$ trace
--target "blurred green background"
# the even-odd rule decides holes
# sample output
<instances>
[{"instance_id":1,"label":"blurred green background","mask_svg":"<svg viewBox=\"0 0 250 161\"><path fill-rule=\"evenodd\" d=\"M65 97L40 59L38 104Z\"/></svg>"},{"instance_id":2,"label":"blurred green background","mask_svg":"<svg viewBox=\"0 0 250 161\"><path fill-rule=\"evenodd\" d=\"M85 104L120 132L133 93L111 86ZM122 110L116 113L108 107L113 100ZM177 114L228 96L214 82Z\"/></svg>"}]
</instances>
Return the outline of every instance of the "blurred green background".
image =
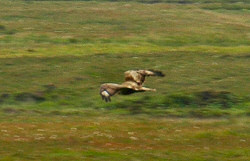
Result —
<instances>
[{"instance_id":1,"label":"blurred green background","mask_svg":"<svg viewBox=\"0 0 250 161\"><path fill-rule=\"evenodd\" d=\"M250 3L246 0L110 0L82 1L78 0L66 1L49 0L45 1L25 0L0 0L0 160L137 160L183 160L210 161L249 160L249 153L250 79ZM157 88L157 92L147 92L125 96L117 95L113 97L111 103L102 102L99 92L100 85L105 82L120 83L124 81L124 71L132 69L151 69L160 70L167 75L163 78L151 77L146 80L145 87Z\"/></svg>"},{"instance_id":2,"label":"blurred green background","mask_svg":"<svg viewBox=\"0 0 250 161\"><path fill-rule=\"evenodd\" d=\"M193 116L248 115L249 97L250 90L249 85L249 53L250 49L249 28L249 3L245 1L198 1L193 0L187 1L159 1L105 2L99 1L83 2L68 1L64 2L50 1L2 1L0 7L0 45L1 49L0 54L0 72L1 109L23 109L27 110L34 109L44 111L62 112L64 110L75 110L79 112L84 109L104 109L108 112L122 111L132 113L141 113L180 116ZM157 93L141 93L130 96L114 96L112 104L104 104L100 98L98 92L100 84L107 82L120 83L124 80L123 72L131 69L154 69L161 70L166 74L166 78L149 78L145 85L146 86L158 89ZM172 3L151 3L153 2L174 2Z\"/></svg>"}]
</instances>

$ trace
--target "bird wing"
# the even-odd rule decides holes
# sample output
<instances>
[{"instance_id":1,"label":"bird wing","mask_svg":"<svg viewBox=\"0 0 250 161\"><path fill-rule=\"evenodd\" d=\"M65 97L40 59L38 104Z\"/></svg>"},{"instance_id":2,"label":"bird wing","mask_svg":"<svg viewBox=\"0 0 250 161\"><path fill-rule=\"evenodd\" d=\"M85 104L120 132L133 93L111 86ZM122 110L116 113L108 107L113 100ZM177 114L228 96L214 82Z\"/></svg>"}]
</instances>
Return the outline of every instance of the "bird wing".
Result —
<instances>
[{"instance_id":1,"label":"bird wing","mask_svg":"<svg viewBox=\"0 0 250 161\"><path fill-rule=\"evenodd\" d=\"M135 82L131 81L127 81L123 83L122 84L123 87L120 89L119 94L126 95L127 95L137 92L143 92L145 91L141 90L141 86L140 86Z\"/></svg>"},{"instance_id":2,"label":"bird wing","mask_svg":"<svg viewBox=\"0 0 250 161\"><path fill-rule=\"evenodd\" d=\"M130 70L128 71L127 71L123 74L125 74L125 81L131 81L137 83L138 85L142 85L144 83L146 75L147 76L158 76L162 77L166 76L160 71L154 70Z\"/></svg>"},{"instance_id":3,"label":"bird wing","mask_svg":"<svg viewBox=\"0 0 250 161\"><path fill-rule=\"evenodd\" d=\"M136 82L132 81L125 81L125 82L121 84L122 89L126 88L131 89L136 91L140 90L140 84L139 86Z\"/></svg>"},{"instance_id":4,"label":"bird wing","mask_svg":"<svg viewBox=\"0 0 250 161\"><path fill-rule=\"evenodd\" d=\"M157 76L164 77L165 75L164 76L163 72L156 70L138 70L138 74L139 73L146 76Z\"/></svg>"},{"instance_id":5,"label":"bird wing","mask_svg":"<svg viewBox=\"0 0 250 161\"><path fill-rule=\"evenodd\" d=\"M124 95L131 94L138 91L138 92L140 91L140 87L137 84L137 83L130 81L128 81L121 84L122 85L111 83L106 83L101 85L100 90L100 94L103 100L105 100L107 102L111 102L111 96L115 95L117 93L123 94Z\"/></svg>"},{"instance_id":6,"label":"bird wing","mask_svg":"<svg viewBox=\"0 0 250 161\"><path fill-rule=\"evenodd\" d=\"M130 70L128 71L127 71L123 74L125 74L125 81L129 81L137 83L139 85L140 85L144 82L145 78L146 77L139 72L137 71L139 70Z\"/></svg>"}]
</instances>

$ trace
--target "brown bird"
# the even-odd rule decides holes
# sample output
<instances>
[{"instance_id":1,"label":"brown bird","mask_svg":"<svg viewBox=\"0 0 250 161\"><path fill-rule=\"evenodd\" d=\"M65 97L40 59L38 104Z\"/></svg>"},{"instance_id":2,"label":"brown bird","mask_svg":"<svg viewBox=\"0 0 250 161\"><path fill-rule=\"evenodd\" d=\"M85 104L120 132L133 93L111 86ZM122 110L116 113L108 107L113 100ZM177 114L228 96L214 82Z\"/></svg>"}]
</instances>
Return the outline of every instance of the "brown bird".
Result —
<instances>
[{"instance_id":1,"label":"brown bird","mask_svg":"<svg viewBox=\"0 0 250 161\"><path fill-rule=\"evenodd\" d=\"M125 82L121 84L109 83L102 84L100 88L100 94L103 100L107 101L105 102L110 102L111 100L111 98L109 98L117 93L124 95L128 95L136 92L155 91L157 90L148 88L142 86L145 81L145 78L148 76L158 76L162 77L166 76L160 71L150 70L129 70L124 73L125 75Z\"/></svg>"}]
</instances>

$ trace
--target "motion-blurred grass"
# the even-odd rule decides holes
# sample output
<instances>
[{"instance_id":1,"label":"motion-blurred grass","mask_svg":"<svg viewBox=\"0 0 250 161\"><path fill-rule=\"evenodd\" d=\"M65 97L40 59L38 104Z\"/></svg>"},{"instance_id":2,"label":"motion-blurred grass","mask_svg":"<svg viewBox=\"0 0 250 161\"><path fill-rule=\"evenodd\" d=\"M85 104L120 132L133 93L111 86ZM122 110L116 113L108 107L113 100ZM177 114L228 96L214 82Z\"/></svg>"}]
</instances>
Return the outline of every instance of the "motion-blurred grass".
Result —
<instances>
[{"instance_id":1,"label":"motion-blurred grass","mask_svg":"<svg viewBox=\"0 0 250 161\"><path fill-rule=\"evenodd\" d=\"M73 116L63 117L50 115L46 116L32 113L32 116L0 116L1 123L0 124L1 131L0 132L0 160L91 160L125 160L165 160L174 161L179 160L183 161L188 160L197 160L202 161L211 160L226 161L231 160L244 161L249 159L249 119L243 118L221 120L215 119L204 120L190 119L156 119L141 117L108 117L103 115L100 117L89 117L91 116L79 117Z\"/></svg>"},{"instance_id":2,"label":"motion-blurred grass","mask_svg":"<svg viewBox=\"0 0 250 161\"><path fill-rule=\"evenodd\" d=\"M0 160L185 160L227 160L249 160L249 132L250 78L249 74L250 42L249 35L250 22L249 1L227 0L166 0L118 1L112 2L108 1L24 1L0 0ZM120 83L124 81L123 72L130 69L154 69L163 71L167 76L163 78L150 78L146 80L145 86L158 89L156 93L147 92L126 96L114 96L111 103L104 103L99 96L99 85L105 82Z\"/></svg>"},{"instance_id":3,"label":"motion-blurred grass","mask_svg":"<svg viewBox=\"0 0 250 161\"><path fill-rule=\"evenodd\" d=\"M81 55L101 53L121 53L125 54L130 53L165 53L171 51L194 51L200 53L208 52L219 53L245 53L249 52L249 3L229 3L225 4L217 3L204 3L184 5L162 3L150 4L136 3L132 2L128 3L123 2L119 3L105 2L107 3L95 2L83 2L31 1L0 1L1 5L0 25L1 43L1 57L13 57L26 55L35 56L76 55ZM223 7L229 5L236 6L240 9L234 10Z\"/></svg>"},{"instance_id":4,"label":"motion-blurred grass","mask_svg":"<svg viewBox=\"0 0 250 161\"><path fill-rule=\"evenodd\" d=\"M249 4L244 2L238 3L198 3L181 5L174 3L163 3L149 4L130 2L121 2L117 3L109 2L88 2L24 1L0 1L0 45L1 69L0 86L1 96L0 100L2 109L12 109L19 108L23 109L50 110L60 113L61 109L105 109L112 112L117 110L125 112L169 115L174 116L215 116L235 114L247 114L247 108L249 104L249 54L250 50L249 43ZM140 69L146 69L152 68L163 71L166 75L165 79L149 78L146 86L157 88L157 93L145 93L127 97L121 96L114 96L112 104L105 104L99 99L98 90L101 83L108 82L121 83L123 79L123 72L130 69ZM208 98L200 98L196 93L208 93ZM241 8L236 10L224 6L236 6ZM205 108L200 110L206 110L197 113L197 108ZM234 107L240 112L231 112Z\"/></svg>"},{"instance_id":5,"label":"motion-blurred grass","mask_svg":"<svg viewBox=\"0 0 250 161\"><path fill-rule=\"evenodd\" d=\"M59 111L72 109L76 110L93 109L104 109L115 112L119 108L126 111L134 113L133 109L140 110L136 112L144 113L148 110L147 114L153 114L158 111L164 116L163 110L167 116L171 110L197 111L208 108L208 112L220 109L222 115L227 110L230 117L231 112L228 111L236 109L245 116L249 103L249 78L248 55L227 55L187 53L174 52L165 54L149 54L145 55L127 54L104 54L84 56L76 56L38 57L1 58L1 94L1 104L2 108L16 108ZM135 94L130 96L114 96L111 103L106 104L101 99L99 95L99 85L105 82L111 82L120 83L124 81L123 72L129 69L137 69L152 68L162 70L167 76L163 78L147 78L146 86L158 89L157 93L152 93L148 92ZM184 112L182 116L187 114Z\"/></svg>"}]
</instances>

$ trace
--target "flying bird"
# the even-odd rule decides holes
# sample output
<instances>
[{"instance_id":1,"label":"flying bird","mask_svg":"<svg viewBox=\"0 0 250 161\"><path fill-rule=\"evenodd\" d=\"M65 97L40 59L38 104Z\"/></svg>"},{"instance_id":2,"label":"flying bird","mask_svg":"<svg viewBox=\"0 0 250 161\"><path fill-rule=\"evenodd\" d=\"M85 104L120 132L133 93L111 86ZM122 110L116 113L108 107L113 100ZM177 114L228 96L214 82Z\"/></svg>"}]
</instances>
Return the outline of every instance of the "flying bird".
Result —
<instances>
[{"instance_id":1,"label":"flying bird","mask_svg":"<svg viewBox=\"0 0 250 161\"><path fill-rule=\"evenodd\" d=\"M166 76L160 71L152 70L129 70L124 73L125 75L125 82L121 84L109 83L102 84L100 88L100 94L103 100L104 100L107 102L111 102L111 96L112 96L118 93L123 95L127 95L138 92L152 91L156 91L156 89L154 89L143 87L143 83L145 82L145 78L149 76L158 76L162 77Z\"/></svg>"}]
</instances>

